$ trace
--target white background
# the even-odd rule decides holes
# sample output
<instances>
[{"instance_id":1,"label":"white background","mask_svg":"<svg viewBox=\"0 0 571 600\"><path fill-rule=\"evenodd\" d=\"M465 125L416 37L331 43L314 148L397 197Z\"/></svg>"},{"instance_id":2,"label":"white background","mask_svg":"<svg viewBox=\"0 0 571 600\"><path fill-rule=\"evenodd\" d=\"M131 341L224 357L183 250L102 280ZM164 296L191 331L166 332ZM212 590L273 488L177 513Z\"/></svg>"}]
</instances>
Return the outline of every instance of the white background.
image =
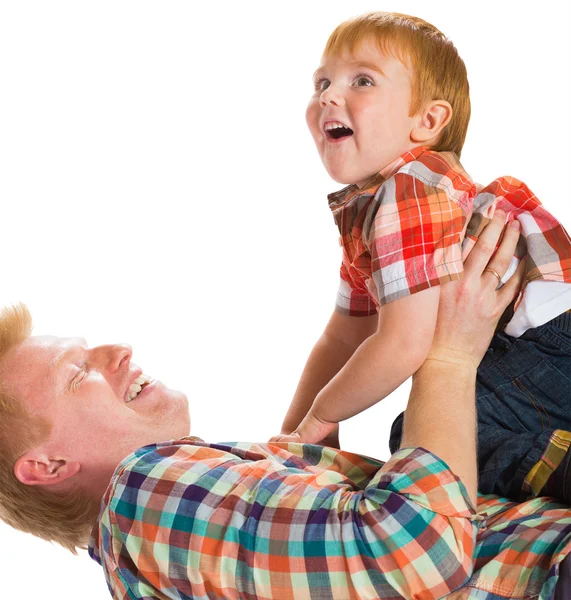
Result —
<instances>
[{"instance_id":1,"label":"white background","mask_svg":"<svg viewBox=\"0 0 571 600\"><path fill-rule=\"evenodd\" d=\"M238 2L38 1L0 2L0 256L0 303L25 300L34 315L36 333L85 336L91 344L125 341L134 346L134 360L148 373L189 394L194 433L210 441L262 441L277 433L307 356L333 309L341 253L325 195L339 187L325 174L304 123L304 109L312 90L311 77L329 33L342 19L370 10L391 10L415 14L434 23L454 40L466 63L472 91L473 116L461 161L476 180L485 183L507 173L525 180L547 207L570 229L570 80L569 4L561 4L556 12L538 10L536 2L375 2L319 0L295 3ZM0 525L0 598L102 599L109 595L100 568L90 561ZM387 459L389 425L406 403L407 384L387 400L342 426L343 448Z\"/></svg>"}]
</instances>

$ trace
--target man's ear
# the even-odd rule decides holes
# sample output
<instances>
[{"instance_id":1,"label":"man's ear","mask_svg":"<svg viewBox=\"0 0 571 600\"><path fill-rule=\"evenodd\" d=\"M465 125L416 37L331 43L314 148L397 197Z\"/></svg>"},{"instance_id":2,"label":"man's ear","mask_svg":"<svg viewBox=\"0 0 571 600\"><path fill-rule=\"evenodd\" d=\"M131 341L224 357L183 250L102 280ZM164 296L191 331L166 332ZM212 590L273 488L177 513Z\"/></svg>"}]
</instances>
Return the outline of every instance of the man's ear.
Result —
<instances>
[{"instance_id":1,"label":"man's ear","mask_svg":"<svg viewBox=\"0 0 571 600\"><path fill-rule=\"evenodd\" d=\"M58 459L50 458L45 453L30 451L19 458L16 462L14 468L14 473L17 479L22 483L28 485L50 485L60 483L77 474L80 470L80 463L76 461L68 461L64 459Z\"/></svg>"},{"instance_id":2,"label":"man's ear","mask_svg":"<svg viewBox=\"0 0 571 600\"><path fill-rule=\"evenodd\" d=\"M410 135L411 141L419 143L427 143L436 140L444 128L449 122L452 117L453 110L449 102L442 100L434 100L427 104L423 111L416 116L415 123Z\"/></svg>"}]
</instances>

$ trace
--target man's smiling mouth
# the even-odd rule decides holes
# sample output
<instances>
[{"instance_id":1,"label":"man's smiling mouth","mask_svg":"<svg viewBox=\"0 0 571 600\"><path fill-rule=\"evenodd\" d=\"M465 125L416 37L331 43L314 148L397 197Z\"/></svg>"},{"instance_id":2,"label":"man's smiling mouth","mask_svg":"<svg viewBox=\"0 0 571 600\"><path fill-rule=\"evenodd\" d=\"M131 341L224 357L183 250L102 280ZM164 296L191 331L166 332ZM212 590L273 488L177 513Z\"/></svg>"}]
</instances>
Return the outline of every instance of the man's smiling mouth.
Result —
<instances>
[{"instance_id":1,"label":"man's smiling mouth","mask_svg":"<svg viewBox=\"0 0 571 600\"><path fill-rule=\"evenodd\" d=\"M353 130L343 124L343 123L335 121L330 121L325 123L323 129L327 138L331 140L336 140L353 135Z\"/></svg>"},{"instance_id":2,"label":"man's smiling mouth","mask_svg":"<svg viewBox=\"0 0 571 600\"><path fill-rule=\"evenodd\" d=\"M130 402L134 400L148 384L150 384L153 380L152 378L142 373L140 376L136 378L134 382L130 385L127 393L126 402Z\"/></svg>"}]
</instances>

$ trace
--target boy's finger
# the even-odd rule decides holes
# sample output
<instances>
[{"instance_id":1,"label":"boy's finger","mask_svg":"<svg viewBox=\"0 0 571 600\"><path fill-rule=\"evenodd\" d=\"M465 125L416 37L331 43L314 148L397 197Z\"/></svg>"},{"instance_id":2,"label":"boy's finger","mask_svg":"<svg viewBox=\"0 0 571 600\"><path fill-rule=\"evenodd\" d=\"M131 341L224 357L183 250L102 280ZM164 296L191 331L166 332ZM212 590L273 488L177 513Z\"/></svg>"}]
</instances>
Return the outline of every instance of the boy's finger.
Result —
<instances>
[{"instance_id":1,"label":"boy's finger","mask_svg":"<svg viewBox=\"0 0 571 600\"><path fill-rule=\"evenodd\" d=\"M478 275L482 274L495 250L502 233L505 222L505 212L497 210L489 224L483 229L477 241L464 263L465 274L474 273Z\"/></svg>"},{"instance_id":2,"label":"boy's finger","mask_svg":"<svg viewBox=\"0 0 571 600\"><path fill-rule=\"evenodd\" d=\"M293 434L282 434L275 436L272 437L269 441L269 443L273 443L286 442L290 443L293 442L299 442L300 438L298 434L295 434L291 433Z\"/></svg>"}]
</instances>

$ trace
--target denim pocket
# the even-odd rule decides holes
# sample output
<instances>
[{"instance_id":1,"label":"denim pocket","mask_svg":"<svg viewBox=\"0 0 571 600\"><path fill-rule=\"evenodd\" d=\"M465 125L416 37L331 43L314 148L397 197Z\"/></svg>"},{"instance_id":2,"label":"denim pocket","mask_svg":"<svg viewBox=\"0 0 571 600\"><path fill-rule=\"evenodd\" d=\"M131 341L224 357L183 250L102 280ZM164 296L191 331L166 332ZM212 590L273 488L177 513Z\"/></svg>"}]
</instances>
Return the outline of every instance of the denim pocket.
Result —
<instances>
[{"instance_id":1,"label":"denim pocket","mask_svg":"<svg viewBox=\"0 0 571 600\"><path fill-rule=\"evenodd\" d=\"M552 357L548 360L543 360L532 369L512 380L512 398L517 399L517 405L520 416L531 431L542 431L546 429L564 429L569 430L571 426L571 380L568 373L570 364L568 357Z\"/></svg>"},{"instance_id":2,"label":"denim pocket","mask_svg":"<svg viewBox=\"0 0 571 600\"><path fill-rule=\"evenodd\" d=\"M571 381L566 374L570 365L568 357L551 357L534 362L533 366L521 370L509 369L505 363L503 377L488 378L485 386L479 383L478 388L478 420L484 424L497 426L516 432L539 432L549 429L571 429Z\"/></svg>"},{"instance_id":3,"label":"denim pocket","mask_svg":"<svg viewBox=\"0 0 571 600\"><path fill-rule=\"evenodd\" d=\"M559 327L549 326L542 332L541 341L545 341L558 348L563 352L566 353L571 365L571 333Z\"/></svg>"}]
</instances>

